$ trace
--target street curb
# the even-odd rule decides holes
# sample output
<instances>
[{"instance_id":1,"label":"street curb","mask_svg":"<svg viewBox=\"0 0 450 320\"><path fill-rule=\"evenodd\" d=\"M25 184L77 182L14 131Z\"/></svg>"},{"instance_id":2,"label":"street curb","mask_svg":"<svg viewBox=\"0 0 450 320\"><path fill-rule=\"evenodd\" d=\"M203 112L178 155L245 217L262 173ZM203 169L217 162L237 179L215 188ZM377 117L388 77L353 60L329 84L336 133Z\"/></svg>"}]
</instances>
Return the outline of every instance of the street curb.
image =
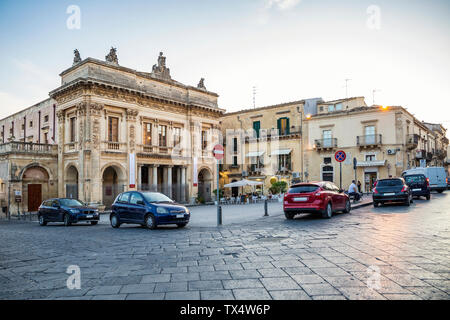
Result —
<instances>
[{"instance_id":1,"label":"street curb","mask_svg":"<svg viewBox=\"0 0 450 320\"><path fill-rule=\"evenodd\" d=\"M352 211L354 209L357 209L368 206L373 205L373 201L372 201L365 203L357 204L351 207Z\"/></svg>"}]
</instances>

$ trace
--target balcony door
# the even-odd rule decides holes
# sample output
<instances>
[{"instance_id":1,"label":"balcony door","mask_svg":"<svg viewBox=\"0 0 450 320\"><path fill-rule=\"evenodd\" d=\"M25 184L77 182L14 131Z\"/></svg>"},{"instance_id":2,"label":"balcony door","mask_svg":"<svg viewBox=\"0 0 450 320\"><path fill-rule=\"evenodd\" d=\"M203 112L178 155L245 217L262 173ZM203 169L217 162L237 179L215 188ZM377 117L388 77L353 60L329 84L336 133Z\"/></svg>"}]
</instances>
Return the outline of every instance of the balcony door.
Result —
<instances>
[{"instance_id":1,"label":"balcony door","mask_svg":"<svg viewBox=\"0 0 450 320\"><path fill-rule=\"evenodd\" d=\"M366 126L365 129L365 140L366 144L370 145L375 144L376 140L375 131L375 126Z\"/></svg>"},{"instance_id":2,"label":"balcony door","mask_svg":"<svg viewBox=\"0 0 450 320\"><path fill-rule=\"evenodd\" d=\"M330 130L323 130L323 146L326 148L332 147L332 131Z\"/></svg>"}]
</instances>

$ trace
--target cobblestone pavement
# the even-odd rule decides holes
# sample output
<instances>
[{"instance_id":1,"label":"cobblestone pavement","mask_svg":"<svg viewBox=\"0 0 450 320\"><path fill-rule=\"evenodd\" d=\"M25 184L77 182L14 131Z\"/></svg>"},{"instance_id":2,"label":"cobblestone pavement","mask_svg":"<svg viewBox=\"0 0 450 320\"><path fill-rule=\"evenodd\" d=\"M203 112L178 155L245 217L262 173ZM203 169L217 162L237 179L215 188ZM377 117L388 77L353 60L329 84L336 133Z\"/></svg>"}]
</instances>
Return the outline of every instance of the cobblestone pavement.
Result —
<instances>
[{"instance_id":1,"label":"cobblestone pavement","mask_svg":"<svg viewBox=\"0 0 450 320\"><path fill-rule=\"evenodd\" d=\"M450 287L450 193L440 195L434 193L431 201L417 201L409 208L394 205L379 208L367 207L353 211L349 214L336 214L330 221L311 215L302 215L289 222L280 215L262 218L245 224L203 228L192 226L182 229L166 227L151 231L138 226L123 226L119 229L113 229L107 224L91 225L77 225L67 228L58 224L41 227L35 222L11 221L0 221L0 299L258 299L449 299ZM69 290L66 286L68 265L78 265L81 270L81 289Z\"/></svg>"}]
</instances>

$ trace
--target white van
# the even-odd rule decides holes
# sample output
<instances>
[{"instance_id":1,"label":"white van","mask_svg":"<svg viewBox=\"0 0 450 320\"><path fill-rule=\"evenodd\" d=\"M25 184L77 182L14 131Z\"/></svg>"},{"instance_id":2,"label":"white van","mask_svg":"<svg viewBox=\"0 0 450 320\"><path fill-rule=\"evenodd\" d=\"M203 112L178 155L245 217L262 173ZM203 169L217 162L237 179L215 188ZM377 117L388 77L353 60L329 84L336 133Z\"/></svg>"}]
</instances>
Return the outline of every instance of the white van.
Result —
<instances>
[{"instance_id":1,"label":"white van","mask_svg":"<svg viewBox=\"0 0 450 320\"><path fill-rule=\"evenodd\" d=\"M423 174L429 179L430 189L441 193L445 190L447 190L447 177L445 169L442 167L428 167L424 168L415 168L407 170L402 173L402 178L406 175L415 174Z\"/></svg>"}]
</instances>

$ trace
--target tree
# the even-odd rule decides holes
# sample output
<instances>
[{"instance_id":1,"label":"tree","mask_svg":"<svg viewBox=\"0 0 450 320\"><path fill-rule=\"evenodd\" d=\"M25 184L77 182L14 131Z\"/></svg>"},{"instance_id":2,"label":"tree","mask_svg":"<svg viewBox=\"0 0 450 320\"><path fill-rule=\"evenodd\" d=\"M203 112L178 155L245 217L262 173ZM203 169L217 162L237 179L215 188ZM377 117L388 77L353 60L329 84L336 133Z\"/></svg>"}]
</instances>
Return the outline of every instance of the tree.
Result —
<instances>
[{"instance_id":1,"label":"tree","mask_svg":"<svg viewBox=\"0 0 450 320\"><path fill-rule=\"evenodd\" d=\"M285 193L287 190L287 183L284 181L277 181L279 182L274 182L270 188L270 191L273 193L271 194L276 194Z\"/></svg>"}]
</instances>

